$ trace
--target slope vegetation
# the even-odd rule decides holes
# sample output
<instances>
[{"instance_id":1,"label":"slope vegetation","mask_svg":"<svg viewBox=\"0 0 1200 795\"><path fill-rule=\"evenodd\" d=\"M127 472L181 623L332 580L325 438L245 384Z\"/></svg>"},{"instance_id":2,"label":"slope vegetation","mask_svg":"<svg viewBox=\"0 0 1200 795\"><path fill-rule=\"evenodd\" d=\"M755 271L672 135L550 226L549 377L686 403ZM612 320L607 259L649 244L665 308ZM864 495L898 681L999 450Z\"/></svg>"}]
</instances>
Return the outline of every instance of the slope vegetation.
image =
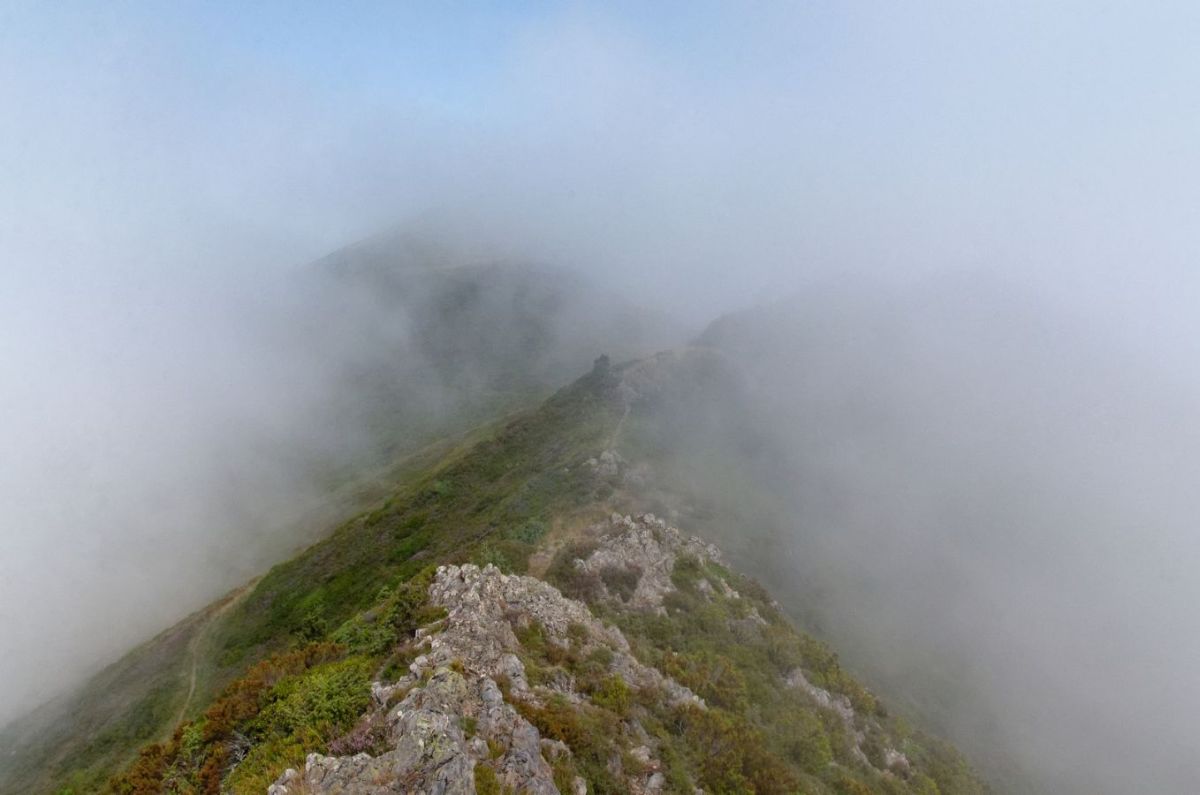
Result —
<instances>
[{"instance_id":1,"label":"slope vegetation","mask_svg":"<svg viewBox=\"0 0 1200 795\"><path fill-rule=\"evenodd\" d=\"M298 442L278 447L281 468L302 469L321 498L320 514L256 531L252 553L269 561L286 559L339 522L406 490L440 464L448 465L467 447L494 432L488 423L541 401L576 372L595 344L632 355L669 341L671 325L556 270L509 263L471 264L386 237L338 252L302 272L298 316L280 334L335 372L341 385L310 428L298 429ZM79 791L91 791L144 743L168 738L179 719L192 717L289 628L274 624L264 629L227 601L218 615L212 608L197 612L100 671L81 687L65 681L63 695L0 730L0 792L41 792L70 781ZM271 580L238 596L259 605L263 593L308 593L289 581ZM340 595L302 607L316 622L325 608L336 621ZM322 547L330 572L345 564L354 551L327 552L340 542ZM313 449L302 440L329 435L334 428L338 443ZM359 570L350 566L342 576L356 578ZM296 504L315 502L307 491ZM344 528L338 539L355 535Z\"/></svg>"},{"instance_id":2,"label":"slope vegetation","mask_svg":"<svg viewBox=\"0 0 1200 795\"><path fill-rule=\"evenodd\" d=\"M521 786L540 791L768 792L978 792L983 788L952 749L909 728L848 674L824 645L797 631L761 587L726 568L719 552L645 512L651 504L667 516L686 518L701 512L696 497L672 488L654 470L653 406L671 392L720 375L720 361L695 350L612 369L600 359L592 372L538 407L480 435L397 487L394 493L291 561L277 566L216 617L177 628L176 655L186 659L190 638L204 626L203 652L222 686L169 737L143 747L132 764L101 785L103 765L84 766L86 749L63 761L52 785L123 793L313 791L338 783L334 771L376 776L384 759L399 791L444 769L463 791L498 792Z\"/></svg>"}]
</instances>

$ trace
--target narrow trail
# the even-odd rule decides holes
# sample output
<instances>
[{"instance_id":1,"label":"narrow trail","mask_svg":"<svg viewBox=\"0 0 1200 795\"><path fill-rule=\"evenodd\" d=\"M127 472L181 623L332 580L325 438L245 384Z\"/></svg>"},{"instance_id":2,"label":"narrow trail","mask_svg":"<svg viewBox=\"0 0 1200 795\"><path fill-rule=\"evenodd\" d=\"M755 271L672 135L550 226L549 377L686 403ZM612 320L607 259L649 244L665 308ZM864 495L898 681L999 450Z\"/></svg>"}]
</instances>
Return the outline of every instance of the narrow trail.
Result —
<instances>
[{"instance_id":1,"label":"narrow trail","mask_svg":"<svg viewBox=\"0 0 1200 795\"><path fill-rule=\"evenodd\" d=\"M174 726L178 726L183 722L194 695L197 676L198 660L198 655L194 652L191 653L191 666L188 692L180 711L173 723Z\"/></svg>"},{"instance_id":2,"label":"narrow trail","mask_svg":"<svg viewBox=\"0 0 1200 795\"><path fill-rule=\"evenodd\" d=\"M590 519L568 529L557 528L552 532L551 537L545 540L539 549L532 554L528 561L528 574L535 577L543 578L548 568L564 544L595 519L595 516ZM630 413L630 406L627 402L622 415L610 434L604 449L615 452L616 446L622 432L626 420Z\"/></svg>"},{"instance_id":3,"label":"narrow trail","mask_svg":"<svg viewBox=\"0 0 1200 795\"><path fill-rule=\"evenodd\" d=\"M219 618L240 602L245 595L257 584L257 579L239 589L229 596L223 604L219 606L198 630L189 645L188 654L190 661L189 684L187 694L177 716L171 726L172 730L184 721L194 698L197 682L200 659L204 644Z\"/></svg>"}]
</instances>

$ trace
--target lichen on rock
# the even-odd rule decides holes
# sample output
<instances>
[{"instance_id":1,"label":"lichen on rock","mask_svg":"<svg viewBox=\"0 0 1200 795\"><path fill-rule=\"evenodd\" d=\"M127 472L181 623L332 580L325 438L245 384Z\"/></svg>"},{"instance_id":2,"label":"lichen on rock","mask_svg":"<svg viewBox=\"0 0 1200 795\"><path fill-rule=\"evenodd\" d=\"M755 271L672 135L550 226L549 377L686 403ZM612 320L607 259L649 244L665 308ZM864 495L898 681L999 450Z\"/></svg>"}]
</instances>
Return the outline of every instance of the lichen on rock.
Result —
<instances>
[{"instance_id":1,"label":"lichen on rock","mask_svg":"<svg viewBox=\"0 0 1200 795\"><path fill-rule=\"evenodd\" d=\"M268 795L297 795L303 793L363 793L367 795L400 792L456 794L475 793L474 766L485 761L493 767L499 780L515 790L543 795L556 792L549 764L542 757L539 732L504 701L497 684L488 677L466 677L450 669L440 669L387 713L391 750L373 758L364 752L347 758L309 754L303 773L289 769L268 791ZM503 754L491 759L491 748L503 747ZM475 732L468 737L467 725L471 725Z\"/></svg>"},{"instance_id":2,"label":"lichen on rock","mask_svg":"<svg viewBox=\"0 0 1200 795\"><path fill-rule=\"evenodd\" d=\"M411 664L409 673L393 684L375 683L372 688L375 714L383 713L388 727L388 751L373 757L364 753L342 757L309 754L304 771L288 770L269 788L269 795L413 792L453 794L475 792L475 766L487 765L502 788L535 794L557 793L551 761L571 753L566 744L545 738L509 701L539 705L555 695L582 703L588 696L575 690L573 681L531 685L521 658L522 646L515 629L536 625L544 642L564 646L575 642L584 654L604 648L610 673L633 688L657 688L674 704L690 703L703 708L703 701L691 691L635 659L622 632L597 620L583 603L566 598L553 586L531 577L506 575L494 566L468 565L439 567L429 590L432 603L447 608L447 617L432 631L417 633L422 652ZM627 781L631 793L661 790L660 766L650 746L639 746L635 755L644 771ZM397 706L387 706L399 694L404 694Z\"/></svg>"},{"instance_id":3,"label":"lichen on rock","mask_svg":"<svg viewBox=\"0 0 1200 795\"><path fill-rule=\"evenodd\" d=\"M609 528L600 536L596 549L574 563L579 570L599 576L605 597L619 600L632 609L661 611L664 597L675 589L672 577L676 562L680 557L689 556L703 563L722 563L721 552L713 545L685 534L651 513L634 517L613 513L609 521ZM636 576L636 583L627 596L620 594L612 584L612 572L627 572ZM738 594L721 579L726 596L736 598Z\"/></svg>"}]
</instances>

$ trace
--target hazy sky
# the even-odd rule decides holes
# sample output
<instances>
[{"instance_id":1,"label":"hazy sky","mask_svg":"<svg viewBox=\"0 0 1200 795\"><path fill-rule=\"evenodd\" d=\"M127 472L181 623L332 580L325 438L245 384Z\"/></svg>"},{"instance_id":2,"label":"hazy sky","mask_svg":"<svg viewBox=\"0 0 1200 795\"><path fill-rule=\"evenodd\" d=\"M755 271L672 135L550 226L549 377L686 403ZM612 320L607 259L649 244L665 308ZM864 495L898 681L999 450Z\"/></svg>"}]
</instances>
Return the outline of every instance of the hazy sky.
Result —
<instances>
[{"instance_id":1,"label":"hazy sky","mask_svg":"<svg viewBox=\"0 0 1200 795\"><path fill-rule=\"evenodd\" d=\"M1096 325L1183 383L1194 384L1200 359L1200 5L1184 2L639 3L551 4L41 3L0 1L0 530L0 682L30 682L25 699L0 705L0 721L54 688L44 671L80 672L250 573L226 571L223 582L123 565L114 551L224 562L205 533L228 516L211 510L207 480L238 479L245 471L214 469L249 426L283 433L304 411L314 376L297 362L278 360L253 332L261 318L286 305L288 270L394 223L467 237L499 256L531 256L580 268L698 324L717 313L844 271L899 282L949 269L976 269L1035 290L1049 302Z\"/></svg>"},{"instance_id":2,"label":"hazy sky","mask_svg":"<svg viewBox=\"0 0 1200 795\"><path fill-rule=\"evenodd\" d=\"M974 265L1011 271L1120 312L1130 299L1173 302L1158 322L1176 336L1180 300L1197 298L1198 200L1200 117L1200 10L1192 3L950 3L618 4L312 4L6 4L0 12L0 177L0 239L21 283L34 271L138 269L171 270L301 262L413 214L449 209L457 219L474 207L473 226L525 248L533 237L548 255L594 265L678 294L677 305L753 297L816 268L914 269Z\"/></svg>"}]
</instances>

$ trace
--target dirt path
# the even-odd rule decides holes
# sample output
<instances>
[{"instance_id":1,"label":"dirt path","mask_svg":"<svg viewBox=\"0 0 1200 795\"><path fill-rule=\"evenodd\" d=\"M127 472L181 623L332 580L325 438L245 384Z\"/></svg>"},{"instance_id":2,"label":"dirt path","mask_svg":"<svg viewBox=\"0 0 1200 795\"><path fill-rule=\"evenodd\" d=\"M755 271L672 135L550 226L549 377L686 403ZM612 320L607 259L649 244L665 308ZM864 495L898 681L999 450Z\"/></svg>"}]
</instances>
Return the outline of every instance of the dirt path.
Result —
<instances>
[{"instance_id":1,"label":"dirt path","mask_svg":"<svg viewBox=\"0 0 1200 795\"><path fill-rule=\"evenodd\" d=\"M188 657L190 662L189 683L186 697L172 726L178 726L183 722L194 698L197 682L199 666L204 643L212 631L218 619L243 599L250 591L257 582L257 578L236 591L227 597L224 603L219 606L196 632L188 647Z\"/></svg>"},{"instance_id":2,"label":"dirt path","mask_svg":"<svg viewBox=\"0 0 1200 795\"><path fill-rule=\"evenodd\" d=\"M184 720L194 694L197 676L198 660L198 656L194 651L190 653L191 659L191 666L188 692L184 702L174 722L173 726L179 726Z\"/></svg>"}]
</instances>

